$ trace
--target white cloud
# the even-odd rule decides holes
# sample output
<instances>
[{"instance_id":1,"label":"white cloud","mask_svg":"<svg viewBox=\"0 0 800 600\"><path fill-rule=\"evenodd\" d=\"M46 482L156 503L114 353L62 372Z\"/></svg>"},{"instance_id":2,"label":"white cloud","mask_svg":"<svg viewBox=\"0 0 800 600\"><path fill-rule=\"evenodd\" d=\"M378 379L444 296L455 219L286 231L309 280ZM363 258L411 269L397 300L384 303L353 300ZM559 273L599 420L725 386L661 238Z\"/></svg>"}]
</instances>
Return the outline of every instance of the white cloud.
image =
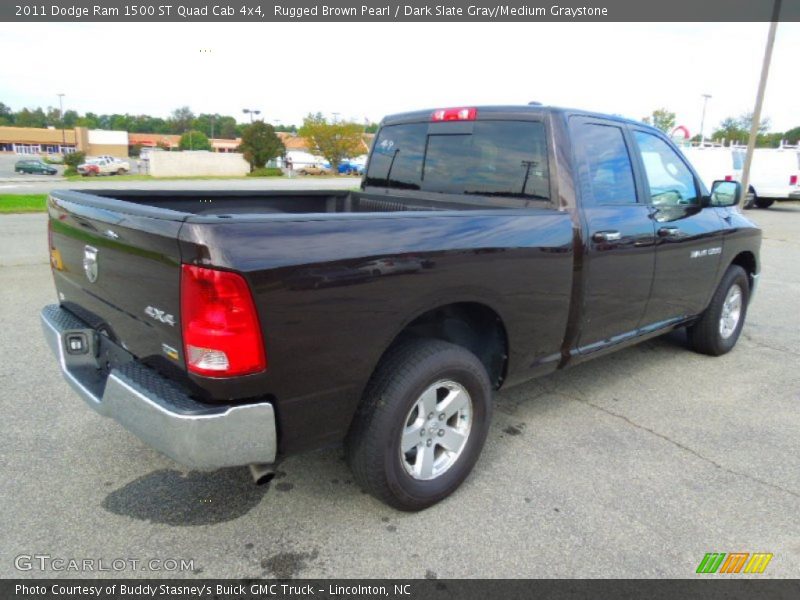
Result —
<instances>
[{"instance_id":1,"label":"white cloud","mask_svg":"<svg viewBox=\"0 0 800 600\"><path fill-rule=\"evenodd\" d=\"M733 24L443 23L390 23L146 24L0 24L0 100L13 107L57 105L56 93L65 92L66 107L83 112L167 115L174 108L187 104L196 112L218 112L243 118L242 107L260 109L267 119L297 124L307 112L339 113L343 118L378 120L384 114L420 108L469 104L517 104L535 100L550 104L572 106L640 118L662 105L678 113L678 121L695 133L699 127L703 93L711 93L707 116L709 130L723 118L752 110L768 24ZM776 131L800 125L796 95L796 62L800 52L800 23L781 23L779 28L764 111Z\"/></svg>"}]
</instances>

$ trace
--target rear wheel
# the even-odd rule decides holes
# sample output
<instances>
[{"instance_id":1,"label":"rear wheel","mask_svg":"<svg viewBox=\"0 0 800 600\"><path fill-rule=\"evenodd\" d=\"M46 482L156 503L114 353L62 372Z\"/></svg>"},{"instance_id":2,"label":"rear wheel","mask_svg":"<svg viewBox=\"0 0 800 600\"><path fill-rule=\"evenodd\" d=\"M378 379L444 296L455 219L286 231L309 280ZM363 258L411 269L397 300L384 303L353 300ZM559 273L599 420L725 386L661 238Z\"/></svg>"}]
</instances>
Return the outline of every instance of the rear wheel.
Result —
<instances>
[{"instance_id":1,"label":"rear wheel","mask_svg":"<svg viewBox=\"0 0 800 600\"><path fill-rule=\"evenodd\" d=\"M490 424L492 395L490 382L483 364L469 350L441 340L423 339L400 344L386 355L371 379L346 441L348 462L358 483L373 496L400 510L413 511L428 507L450 495L469 475L482 450Z\"/></svg>"},{"instance_id":2,"label":"rear wheel","mask_svg":"<svg viewBox=\"0 0 800 600\"><path fill-rule=\"evenodd\" d=\"M117 175L124 175L126 174L126 170L123 168L119 168L116 172Z\"/></svg>"},{"instance_id":3,"label":"rear wheel","mask_svg":"<svg viewBox=\"0 0 800 600\"><path fill-rule=\"evenodd\" d=\"M762 198L757 198L754 202L756 207L762 209L766 209L770 207L775 201L774 199Z\"/></svg>"},{"instance_id":4,"label":"rear wheel","mask_svg":"<svg viewBox=\"0 0 800 600\"><path fill-rule=\"evenodd\" d=\"M694 350L701 353L716 356L727 353L735 346L744 324L749 300L750 290L747 273L740 266L732 265L725 274L709 305L699 320L688 329L689 338Z\"/></svg>"}]
</instances>

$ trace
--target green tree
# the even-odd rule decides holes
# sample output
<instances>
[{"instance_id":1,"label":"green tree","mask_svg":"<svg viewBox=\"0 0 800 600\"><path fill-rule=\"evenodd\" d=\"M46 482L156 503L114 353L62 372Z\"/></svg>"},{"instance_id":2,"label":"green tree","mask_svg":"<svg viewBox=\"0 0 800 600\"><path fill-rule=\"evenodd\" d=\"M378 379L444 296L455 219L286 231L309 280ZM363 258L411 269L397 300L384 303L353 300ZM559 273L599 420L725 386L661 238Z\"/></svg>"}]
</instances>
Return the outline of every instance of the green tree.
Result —
<instances>
[{"instance_id":1,"label":"green tree","mask_svg":"<svg viewBox=\"0 0 800 600\"><path fill-rule=\"evenodd\" d=\"M221 116L215 126L215 136L222 139L236 139L239 134L237 120L231 116Z\"/></svg>"},{"instance_id":2,"label":"green tree","mask_svg":"<svg viewBox=\"0 0 800 600\"><path fill-rule=\"evenodd\" d=\"M40 107L32 111L27 108L24 108L15 115L14 124L19 127L25 127L42 128L46 127L46 116L44 112Z\"/></svg>"},{"instance_id":3,"label":"green tree","mask_svg":"<svg viewBox=\"0 0 800 600\"><path fill-rule=\"evenodd\" d=\"M69 128L74 128L79 118L79 114L74 110L65 110L63 119L64 127Z\"/></svg>"},{"instance_id":4,"label":"green tree","mask_svg":"<svg viewBox=\"0 0 800 600\"><path fill-rule=\"evenodd\" d=\"M244 154L244 158L250 163L251 171L264 167L267 162L285 153L285 146L276 134L273 126L262 121L257 121L245 127L242 134L242 140L237 150Z\"/></svg>"},{"instance_id":5,"label":"green tree","mask_svg":"<svg viewBox=\"0 0 800 600\"><path fill-rule=\"evenodd\" d=\"M363 138L364 126L351 122L329 122L318 112L316 115L309 114L304 120L303 124L298 133L308 141L311 152L322 156L330 162L334 173L338 172L339 164L345 159L354 157L363 154L365 150Z\"/></svg>"},{"instance_id":6,"label":"green tree","mask_svg":"<svg viewBox=\"0 0 800 600\"><path fill-rule=\"evenodd\" d=\"M752 126L753 116L753 112L748 112L741 115L738 120L741 128L747 131L748 135ZM759 125L758 132L760 134L764 134L768 132L771 125L771 121L769 117L762 117Z\"/></svg>"},{"instance_id":7,"label":"green tree","mask_svg":"<svg viewBox=\"0 0 800 600\"><path fill-rule=\"evenodd\" d=\"M676 125L676 114L664 108L660 108L653 111L650 116L644 117L642 121L655 127L668 134Z\"/></svg>"},{"instance_id":8,"label":"green tree","mask_svg":"<svg viewBox=\"0 0 800 600\"><path fill-rule=\"evenodd\" d=\"M74 153L69 153L64 156L64 161L65 165L74 169L85 161L87 155L83 152L72 152Z\"/></svg>"},{"instance_id":9,"label":"green tree","mask_svg":"<svg viewBox=\"0 0 800 600\"><path fill-rule=\"evenodd\" d=\"M169 119L170 129L171 127L171 133L180 134L187 131L192 125L193 120L196 118L188 106L183 106L173 111Z\"/></svg>"},{"instance_id":10,"label":"green tree","mask_svg":"<svg viewBox=\"0 0 800 600\"><path fill-rule=\"evenodd\" d=\"M730 141L735 141L741 143L747 143L750 133L753 117L752 112L742 114L738 117L728 117L722 121L718 127L712 134L713 139L724 139ZM762 117L759 127L759 135L764 136L769 131L770 121L769 117Z\"/></svg>"},{"instance_id":11,"label":"green tree","mask_svg":"<svg viewBox=\"0 0 800 600\"><path fill-rule=\"evenodd\" d=\"M787 130L783 135L783 139L789 144L796 144L800 143L800 126Z\"/></svg>"},{"instance_id":12,"label":"green tree","mask_svg":"<svg viewBox=\"0 0 800 600\"><path fill-rule=\"evenodd\" d=\"M9 125L13 124L14 118L14 114L9 106L5 105L4 103L0 102L0 125Z\"/></svg>"},{"instance_id":13,"label":"green tree","mask_svg":"<svg viewBox=\"0 0 800 600\"><path fill-rule=\"evenodd\" d=\"M367 124L365 128L365 132L368 133L376 133L379 127L379 123L370 122L372 123Z\"/></svg>"},{"instance_id":14,"label":"green tree","mask_svg":"<svg viewBox=\"0 0 800 600\"><path fill-rule=\"evenodd\" d=\"M730 141L746 141L749 131L744 130L741 126L739 119L734 117L729 117L724 119L717 128L712 133L712 139L724 139Z\"/></svg>"},{"instance_id":15,"label":"green tree","mask_svg":"<svg viewBox=\"0 0 800 600\"><path fill-rule=\"evenodd\" d=\"M211 144L207 136L203 132L196 130L189 130L180 137L179 146L180 150L211 150L212 148Z\"/></svg>"}]
</instances>

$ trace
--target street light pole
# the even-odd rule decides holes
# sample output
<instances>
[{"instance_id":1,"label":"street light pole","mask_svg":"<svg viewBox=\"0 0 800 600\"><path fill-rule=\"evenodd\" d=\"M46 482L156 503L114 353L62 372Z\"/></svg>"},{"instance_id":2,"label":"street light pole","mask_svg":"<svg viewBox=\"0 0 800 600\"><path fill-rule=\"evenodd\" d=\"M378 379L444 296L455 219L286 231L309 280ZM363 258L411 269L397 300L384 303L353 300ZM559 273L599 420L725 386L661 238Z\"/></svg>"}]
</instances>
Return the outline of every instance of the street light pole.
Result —
<instances>
[{"instance_id":1,"label":"street light pole","mask_svg":"<svg viewBox=\"0 0 800 600\"><path fill-rule=\"evenodd\" d=\"M215 117L213 114L210 119L211 121L211 141L210 141L212 149L212 152L215 151L214 142L214 129Z\"/></svg>"},{"instance_id":2,"label":"street light pole","mask_svg":"<svg viewBox=\"0 0 800 600\"><path fill-rule=\"evenodd\" d=\"M249 114L250 118L250 122L252 125L253 121L253 114L258 115L262 112L259 110L257 110L244 108L242 113Z\"/></svg>"},{"instance_id":3,"label":"street light pole","mask_svg":"<svg viewBox=\"0 0 800 600\"><path fill-rule=\"evenodd\" d=\"M60 115L62 135L62 145L61 149L63 155L65 152L65 144L66 146L65 137L64 121L63 104L63 97L66 95L63 93L58 93L57 95L59 98Z\"/></svg>"},{"instance_id":4,"label":"street light pole","mask_svg":"<svg viewBox=\"0 0 800 600\"><path fill-rule=\"evenodd\" d=\"M704 124L706 112L706 108L708 100L712 97L710 94L702 94L703 99L704 98L702 114L701 119L700 130L701 144L703 148L705 139L704 136Z\"/></svg>"},{"instance_id":5,"label":"street light pole","mask_svg":"<svg viewBox=\"0 0 800 600\"><path fill-rule=\"evenodd\" d=\"M742 191L746 200L749 190L749 186L751 165L757 137L760 126L761 114L773 49L782 0L774 0L772 20L770 24L756 99L746 153L742 176Z\"/></svg>"}]
</instances>

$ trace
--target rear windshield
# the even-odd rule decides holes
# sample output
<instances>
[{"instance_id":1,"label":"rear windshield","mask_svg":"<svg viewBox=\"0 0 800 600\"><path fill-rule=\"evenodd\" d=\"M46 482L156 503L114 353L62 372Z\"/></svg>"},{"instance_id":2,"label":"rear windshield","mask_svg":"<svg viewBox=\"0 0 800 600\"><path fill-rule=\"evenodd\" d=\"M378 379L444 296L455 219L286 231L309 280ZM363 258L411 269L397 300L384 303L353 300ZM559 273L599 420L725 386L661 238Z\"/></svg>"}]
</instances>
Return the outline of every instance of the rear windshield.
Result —
<instances>
[{"instance_id":1,"label":"rear windshield","mask_svg":"<svg viewBox=\"0 0 800 600\"><path fill-rule=\"evenodd\" d=\"M543 123L528 121L475 121L469 133L464 132L463 123L455 123L450 134L446 123L432 127L427 123L392 125L383 127L375 141L367 172L365 185L433 192L511 197L549 202L550 191L545 130Z\"/></svg>"}]
</instances>

